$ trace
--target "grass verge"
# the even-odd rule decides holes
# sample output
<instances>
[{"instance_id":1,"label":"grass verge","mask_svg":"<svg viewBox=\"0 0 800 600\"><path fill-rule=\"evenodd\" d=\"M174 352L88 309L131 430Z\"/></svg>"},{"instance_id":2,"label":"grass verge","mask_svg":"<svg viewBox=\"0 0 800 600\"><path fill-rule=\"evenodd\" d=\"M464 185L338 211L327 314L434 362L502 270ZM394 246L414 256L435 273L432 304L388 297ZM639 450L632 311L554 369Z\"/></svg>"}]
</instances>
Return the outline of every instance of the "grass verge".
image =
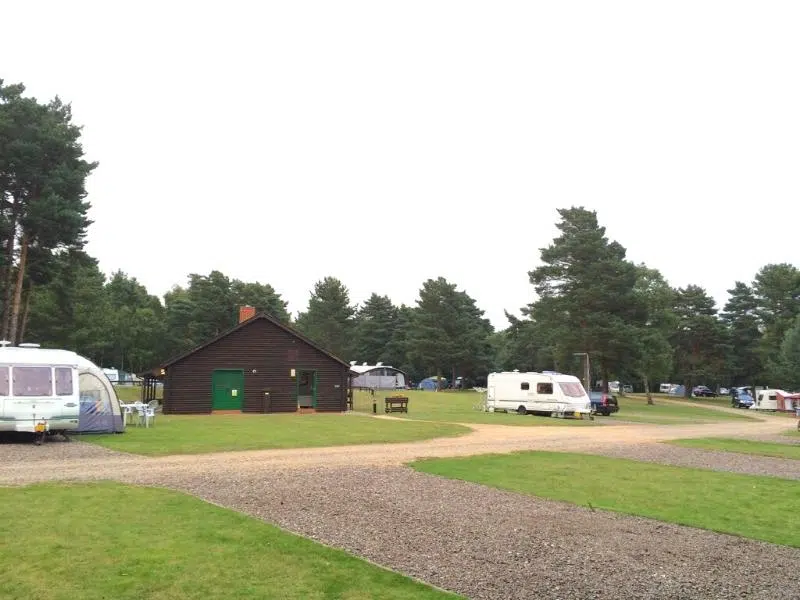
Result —
<instances>
[{"instance_id":1,"label":"grass verge","mask_svg":"<svg viewBox=\"0 0 800 600\"><path fill-rule=\"evenodd\" d=\"M63 486L39 485L22 488L0 488L0 594L6 600L46 598L53 600L149 599L154 600L229 600L247 598L294 600L364 600L374 598L404 600L424 599L439 600L458 598L345 553L283 531L268 524L173 491L126 486L112 482Z\"/></svg>"},{"instance_id":2,"label":"grass verge","mask_svg":"<svg viewBox=\"0 0 800 600\"><path fill-rule=\"evenodd\" d=\"M114 450L146 455L193 454L198 453L247 450L335 446L357 444L406 442L462 435L469 432L468 428L453 424L375 419L343 414L283 415L242 414L238 415L195 415L189 416L159 415L153 428L128 427L123 434L84 435L76 438Z\"/></svg>"},{"instance_id":3,"label":"grass verge","mask_svg":"<svg viewBox=\"0 0 800 600\"><path fill-rule=\"evenodd\" d=\"M725 438L699 438L695 439L685 439L671 440L664 442L685 447L738 453L800 460L800 445L765 442L741 439Z\"/></svg>"},{"instance_id":4,"label":"grass verge","mask_svg":"<svg viewBox=\"0 0 800 600\"><path fill-rule=\"evenodd\" d=\"M426 459L413 462L410 466L419 471L454 479L469 481L525 494L721 532L800 548L800 514L797 510L797 499L800 495L800 482L770 477L753 476L660 465L629 460L570 453L535 452L519 452L508 455L484 455L472 457L447 459Z\"/></svg>"}]
</instances>

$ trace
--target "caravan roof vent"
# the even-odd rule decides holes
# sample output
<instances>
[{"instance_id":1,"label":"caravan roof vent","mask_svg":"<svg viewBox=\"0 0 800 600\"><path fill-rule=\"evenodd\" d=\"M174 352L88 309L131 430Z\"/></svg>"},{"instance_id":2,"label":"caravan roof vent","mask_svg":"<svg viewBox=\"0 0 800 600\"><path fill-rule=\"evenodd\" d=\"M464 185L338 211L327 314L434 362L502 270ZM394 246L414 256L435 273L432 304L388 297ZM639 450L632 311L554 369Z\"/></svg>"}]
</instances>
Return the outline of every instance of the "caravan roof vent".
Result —
<instances>
[{"instance_id":1,"label":"caravan roof vent","mask_svg":"<svg viewBox=\"0 0 800 600\"><path fill-rule=\"evenodd\" d=\"M377 361L376 366L383 366L383 363L382 362L378 362Z\"/></svg>"},{"instance_id":2,"label":"caravan roof vent","mask_svg":"<svg viewBox=\"0 0 800 600\"><path fill-rule=\"evenodd\" d=\"M0 340L0 347L6 347L11 345L11 342L7 340Z\"/></svg>"},{"instance_id":3,"label":"caravan roof vent","mask_svg":"<svg viewBox=\"0 0 800 600\"><path fill-rule=\"evenodd\" d=\"M367 366L368 364L366 361L362 363L362 366Z\"/></svg>"},{"instance_id":4,"label":"caravan roof vent","mask_svg":"<svg viewBox=\"0 0 800 600\"><path fill-rule=\"evenodd\" d=\"M19 346L21 348L40 348L40 344L36 343L20 343Z\"/></svg>"},{"instance_id":5,"label":"caravan roof vent","mask_svg":"<svg viewBox=\"0 0 800 600\"><path fill-rule=\"evenodd\" d=\"M519 369L514 369L513 372L518 373L519 371Z\"/></svg>"},{"instance_id":6,"label":"caravan roof vent","mask_svg":"<svg viewBox=\"0 0 800 600\"><path fill-rule=\"evenodd\" d=\"M350 363L351 367L352 365L356 365L357 363L357 361L350 361L349 365Z\"/></svg>"}]
</instances>

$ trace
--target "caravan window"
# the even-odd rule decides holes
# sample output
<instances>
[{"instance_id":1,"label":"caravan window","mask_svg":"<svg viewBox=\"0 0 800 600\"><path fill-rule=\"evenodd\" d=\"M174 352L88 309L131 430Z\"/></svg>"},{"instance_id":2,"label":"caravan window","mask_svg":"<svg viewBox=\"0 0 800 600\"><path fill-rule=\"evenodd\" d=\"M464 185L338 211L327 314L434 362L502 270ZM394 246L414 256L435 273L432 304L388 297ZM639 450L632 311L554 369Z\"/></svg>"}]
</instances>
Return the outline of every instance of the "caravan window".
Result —
<instances>
[{"instance_id":1,"label":"caravan window","mask_svg":"<svg viewBox=\"0 0 800 600\"><path fill-rule=\"evenodd\" d=\"M10 392L9 385L9 371L8 367L0 367L0 396L8 396Z\"/></svg>"},{"instance_id":2,"label":"caravan window","mask_svg":"<svg viewBox=\"0 0 800 600\"><path fill-rule=\"evenodd\" d=\"M45 366L38 366L34 367L13 367L13 392L14 396L26 397L37 396L51 396L53 387L52 384L52 371L51 367Z\"/></svg>"},{"instance_id":3,"label":"caravan window","mask_svg":"<svg viewBox=\"0 0 800 600\"><path fill-rule=\"evenodd\" d=\"M559 386L565 395L569 397L578 398L583 397L585 392L582 385L578 383L572 382L560 382Z\"/></svg>"},{"instance_id":4,"label":"caravan window","mask_svg":"<svg viewBox=\"0 0 800 600\"><path fill-rule=\"evenodd\" d=\"M520 385L520 389L523 390L529 390L530 387L528 382L522 382Z\"/></svg>"},{"instance_id":5,"label":"caravan window","mask_svg":"<svg viewBox=\"0 0 800 600\"><path fill-rule=\"evenodd\" d=\"M537 394L548 395L553 395L553 384L548 382L549 383L537 383Z\"/></svg>"},{"instance_id":6,"label":"caravan window","mask_svg":"<svg viewBox=\"0 0 800 600\"><path fill-rule=\"evenodd\" d=\"M68 396L73 394L73 382L72 369L65 367L57 367L55 370L55 393L59 396Z\"/></svg>"}]
</instances>

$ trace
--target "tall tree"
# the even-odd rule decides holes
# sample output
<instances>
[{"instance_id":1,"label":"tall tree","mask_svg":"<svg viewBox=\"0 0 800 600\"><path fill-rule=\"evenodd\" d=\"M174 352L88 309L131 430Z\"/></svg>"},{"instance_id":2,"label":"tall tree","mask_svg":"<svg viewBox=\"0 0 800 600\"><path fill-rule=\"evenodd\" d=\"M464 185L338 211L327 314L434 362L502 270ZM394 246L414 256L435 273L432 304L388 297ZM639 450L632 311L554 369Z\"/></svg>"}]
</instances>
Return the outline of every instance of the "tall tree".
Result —
<instances>
[{"instance_id":1,"label":"tall tree","mask_svg":"<svg viewBox=\"0 0 800 600\"><path fill-rule=\"evenodd\" d=\"M298 329L321 346L333 354L345 360L352 355L355 324L356 307L351 304L348 290L341 281L334 277L325 277L323 280L316 282L306 311L298 315L296 325Z\"/></svg>"},{"instance_id":2,"label":"tall tree","mask_svg":"<svg viewBox=\"0 0 800 600\"><path fill-rule=\"evenodd\" d=\"M48 284L33 287L30 299L30 315L26 330L26 339L40 343L45 347L63 348L73 350L99 364L104 364L104 359L109 356L111 347L110 324L111 314L104 288L105 277L100 271L95 260L80 250L59 254L51 258L49 265L51 271Z\"/></svg>"},{"instance_id":3,"label":"tall tree","mask_svg":"<svg viewBox=\"0 0 800 600\"><path fill-rule=\"evenodd\" d=\"M189 324L189 338L195 340L198 344L206 341L222 333L237 324L238 314L231 288L231 280L220 271L214 270L207 275L190 274L187 295L192 307L192 318Z\"/></svg>"},{"instance_id":4,"label":"tall tree","mask_svg":"<svg viewBox=\"0 0 800 600\"><path fill-rule=\"evenodd\" d=\"M58 97L43 106L34 98L24 97L24 85L6 85L0 80L0 206L3 213L5 253L2 277L6 285L2 326L3 337L17 342L20 337L24 297L31 284L28 278L29 257L32 252L46 253L58 250L82 248L88 224L85 180L97 165L84 160L80 138L81 128L73 124L70 105L62 103Z\"/></svg>"},{"instance_id":5,"label":"tall tree","mask_svg":"<svg viewBox=\"0 0 800 600\"><path fill-rule=\"evenodd\" d=\"M800 316L795 319L794 323L785 334L778 357L772 370L776 375L777 383L786 389L794 391L800 391Z\"/></svg>"},{"instance_id":6,"label":"tall tree","mask_svg":"<svg viewBox=\"0 0 800 600\"><path fill-rule=\"evenodd\" d=\"M626 259L626 250L618 243L607 239L604 228L599 225L596 213L581 207L557 210L561 218L557 226L561 233L549 247L541 250L541 265L528 274L539 298L526 311L538 325L548 332L553 354L559 362L568 362L574 352L589 352L592 362L599 366L606 386L610 375L637 359L640 348L637 337L637 326L644 322L645 312L634 290L637 278L636 267Z\"/></svg>"},{"instance_id":7,"label":"tall tree","mask_svg":"<svg viewBox=\"0 0 800 600\"><path fill-rule=\"evenodd\" d=\"M469 377L484 373L491 364L492 355L489 337L493 331L491 325L470 296L440 276L437 280L429 279L422 285L408 336L409 359L418 371L432 373L440 376L446 373L454 378L458 374Z\"/></svg>"},{"instance_id":8,"label":"tall tree","mask_svg":"<svg viewBox=\"0 0 800 600\"><path fill-rule=\"evenodd\" d=\"M766 265L756 274L753 285L754 294L758 303L758 314L763 326L763 334L761 342L761 358L765 365L776 365L782 342L787 332L800 312L800 269L788 263Z\"/></svg>"},{"instance_id":9,"label":"tall tree","mask_svg":"<svg viewBox=\"0 0 800 600\"><path fill-rule=\"evenodd\" d=\"M708 383L719 378L724 369L724 364L728 349L724 326L718 318L714 299L701 287L693 285L678 290L675 308L677 326L672 337L672 344L675 351L675 370L685 384L685 395L689 395L693 386L702 382Z\"/></svg>"},{"instance_id":10,"label":"tall tree","mask_svg":"<svg viewBox=\"0 0 800 600\"><path fill-rule=\"evenodd\" d=\"M502 370L539 371L550 367L552 361L534 322L528 319L521 319L505 311L505 315L510 325L505 329L496 333L493 338L496 355L495 360L495 368Z\"/></svg>"},{"instance_id":11,"label":"tall tree","mask_svg":"<svg viewBox=\"0 0 800 600\"><path fill-rule=\"evenodd\" d=\"M392 343L398 323L398 310L387 296L383 296L373 293L359 310L356 316L355 338L353 348L353 358L374 364L379 361L389 364L392 359Z\"/></svg>"},{"instance_id":12,"label":"tall tree","mask_svg":"<svg viewBox=\"0 0 800 600\"><path fill-rule=\"evenodd\" d=\"M728 290L729 297L720 316L728 331L729 345L728 369L731 379L730 383L735 386L742 385L755 385L755 380L763 371L761 348L761 340L760 321L758 313L758 302L751 288L745 283L737 281L732 289Z\"/></svg>"},{"instance_id":13,"label":"tall tree","mask_svg":"<svg viewBox=\"0 0 800 600\"><path fill-rule=\"evenodd\" d=\"M120 369L140 372L153 366L163 353L164 326L163 307L158 298L149 294L146 288L134 278L121 271L116 271L106 285L105 290L111 312L109 323L109 331L112 347L110 354L105 360L114 362L110 365Z\"/></svg>"},{"instance_id":14,"label":"tall tree","mask_svg":"<svg viewBox=\"0 0 800 600\"><path fill-rule=\"evenodd\" d=\"M231 296L235 305L233 309L246 305L253 306L257 312L265 312L280 321L288 324L291 318L287 309L288 305L270 284L264 284L257 282L243 282L235 279L231 283Z\"/></svg>"},{"instance_id":15,"label":"tall tree","mask_svg":"<svg viewBox=\"0 0 800 600\"><path fill-rule=\"evenodd\" d=\"M669 339L677 324L677 319L673 309L675 302L675 292L666 281L658 270L649 268L642 264L637 266L637 279L634 290L645 309L647 316L646 321L640 329L638 339L640 343L639 359L636 370L644 385L648 404L653 404L651 389L654 381L667 378L673 370L673 351Z\"/></svg>"}]
</instances>

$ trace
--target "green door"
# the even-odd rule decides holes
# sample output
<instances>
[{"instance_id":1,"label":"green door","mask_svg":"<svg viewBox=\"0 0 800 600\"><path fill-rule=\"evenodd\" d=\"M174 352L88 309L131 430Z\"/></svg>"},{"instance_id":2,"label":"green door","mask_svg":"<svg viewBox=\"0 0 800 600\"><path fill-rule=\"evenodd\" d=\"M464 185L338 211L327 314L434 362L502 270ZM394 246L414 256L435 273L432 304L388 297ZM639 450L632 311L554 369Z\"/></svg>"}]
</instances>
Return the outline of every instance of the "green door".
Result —
<instances>
[{"instance_id":1,"label":"green door","mask_svg":"<svg viewBox=\"0 0 800 600\"><path fill-rule=\"evenodd\" d=\"M244 372L241 370L215 370L212 375L212 410L241 410L243 402L244 390Z\"/></svg>"},{"instance_id":2,"label":"green door","mask_svg":"<svg viewBox=\"0 0 800 600\"><path fill-rule=\"evenodd\" d=\"M315 408L317 404L317 374L315 370L299 370L297 375L296 388L298 407L303 408Z\"/></svg>"}]
</instances>

